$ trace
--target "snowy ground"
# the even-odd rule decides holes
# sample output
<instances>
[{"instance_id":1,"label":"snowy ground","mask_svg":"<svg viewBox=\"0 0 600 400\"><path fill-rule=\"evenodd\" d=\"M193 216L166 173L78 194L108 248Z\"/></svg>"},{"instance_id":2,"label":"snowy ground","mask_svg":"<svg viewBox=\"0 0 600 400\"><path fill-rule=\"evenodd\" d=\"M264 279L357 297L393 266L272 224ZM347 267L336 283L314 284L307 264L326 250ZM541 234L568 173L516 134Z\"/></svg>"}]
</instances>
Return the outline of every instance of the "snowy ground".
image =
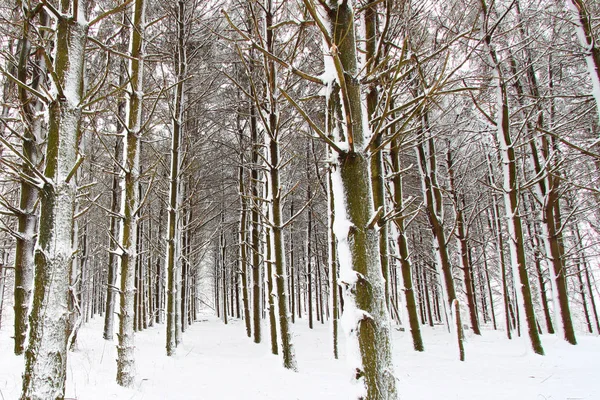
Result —
<instances>
[{"instance_id":1,"label":"snowy ground","mask_svg":"<svg viewBox=\"0 0 600 400\"><path fill-rule=\"evenodd\" d=\"M329 327L318 323L312 332L303 320L293 326L300 373L285 371L278 358L270 355L268 335L259 346L246 337L243 322L234 320L227 326L213 317L205 317L186 331L183 344L174 358L166 358L164 347L165 337L164 326L152 328L136 335L138 380L134 389L122 389L114 383L116 371L116 352L114 344L101 339L102 322L99 317L81 329L78 351L70 354L68 367L67 398L80 400L111 399L151 400L156 399L246 399L308 400L329 399L347 399L350 392L349 372L343 360L335 360L331 357ZM501 400L600 400L600 337L579 335L579 346L571 346L555 336L543 335L546 357L537 356L529 352L526 340L508 341L502 332L485 331L482 337L469 336L466 345L467 362L459 362L453 339L440 326L433 329L426 327L424 331L426 352L420 353L413 352L409 333L395 331L394 349L401 400L481 400ZM10 326L5 325L0 333L0 400L18 399L20 389L23 358L12 355L12 342L10 338ZM264 334L269 335L265 325Z\"/></svg>"}]
</instances>

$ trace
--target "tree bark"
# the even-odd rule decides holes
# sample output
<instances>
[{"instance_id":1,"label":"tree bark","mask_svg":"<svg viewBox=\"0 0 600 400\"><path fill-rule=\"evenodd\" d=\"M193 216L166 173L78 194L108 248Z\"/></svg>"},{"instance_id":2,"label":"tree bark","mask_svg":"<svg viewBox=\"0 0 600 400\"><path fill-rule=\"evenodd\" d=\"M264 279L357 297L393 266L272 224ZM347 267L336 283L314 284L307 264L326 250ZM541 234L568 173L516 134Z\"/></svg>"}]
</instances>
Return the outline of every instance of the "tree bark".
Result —
<instances>
[{"instance_id":1,"label":"tree bark","mask_svg":"<svg viewBox=\"0 0 600 400\"><path fill-rule=\"evenodd\" d=\"M338 131L346 145L344 150L337 148L336 166L332 177L335 207L335 226L340 264L340 280L344 282L344 309L342 318L347 337L349 352L359 355L361 362L352 365L356 371L354 378L360 391L355 396L365 399L397 399L396 382L393 370L389 316L386 305L385 280L382 273L379 252L379 236L374 226L377 222L373 207L373 196L370 178L370 164L366 144L369 129L363 118L367 111L361 100L361 83L356 77L359 72L353 6L348 2L326 1L322 11L330 29L321 27L327 43L325 66L329 69L335 68L336 81L340 88L340 101L335 106L344 115L342 131ZM314 3L303 1L313 18L318 18Z\"/></svg>"},{"instance_id":2,"label":"tree bark","mask_svg":"<svg viewBox=\"0 0 600 400\"><path fill-rule=\"evenodd\" d=\"M537 328L526 264L525 250L521 217L519 213L518 190L518 180L515 150L510 133L510 127L508 101L506 85L497 54L491 43L492 37L488 30L488 25L489 12L485 0L481 0L482 16L484 23L484 40L495 78L498 103L497 108L497 125L496 139L499 144L503 167L502 173L505 207L510 237L511 256L513 271L513 281L519 278L521 291L516 290L515 295L517 299L516 304L523 310L518 314L526 319L531 345L535 353L543 356L544 352Z\"/></svg>"},{"instance_id":3,"label":"tree bark","mask_svg":"<svg viewBox=\"0 0 600 400\"><path fill-rule=\"evenodd\" d=\"M35 254L35 276L33 302L30 318L29 344L25 353L25 371L23 375L23 389L21 398L30 400L60 399L64 398L67 361L67 323L69 316L67 307L69 294L69 273L72 260L72 234L74 210L76 199L76 183L72 176L76 171L77 146L82 112L81 101L83 95L85 50L88 27L85 15L81 15L87 4L86 0L79 0L79 7L74 9L75 2L63 1L60 9L61 17L57 19L54 61L53 69L60 89L48 105L48 126L45 179L40 195L40 220L38 241Z\"/></svg>"},{"instance_id":4,"label":"tree bark","mask_svg":"<svg viewBox=\"0 0 600 400\"><path fill-rule=\"evenodd\" d=\"M120 297L119 330L117 352L117 375L116 380L119 385L126 387L132 387L135 378L134 337L134 320L135 268L137 264L137 245L136 230L138 222L139 204L140 147L141 143L143 89L143 35L145 27L145 0L135 0L132 12L132 21L130 45L129 76L129 95L127 99L126 110L127 125L123 148L123 163L124 175L122 183L123 190L121 202L121 210L122 222L120 240L120 271L121 275L120 290Z\"/></svg>"},{"instance_id":5,"label":"tree bark","mask_svg":"<svg viewBox=\"0 0 600 400\"><path fill-rule=\"evenodd\" d=\"M393 176L392 181L395 212L396 217L394 220L398 233L396 238L400 260L401 271L404 290L405 300L408 316L408 321L413 342L413 346L416 351L424 351L424 346L421 334L417 311L411 263L409 257L409 250L405 232L403 210L403 197L402 178L400 174L399 145L398 141L394 140L391 144L390 154ZM429 318L431 322L431 313L429 308Z\"/></svg>"},{"instance_id":6,"label":"tree bark","mask_svg":"<svg viewBox=\"0 0 600 400\"><path fill-rule=\"evenodd\" d=\"M24 350L28 326L29 306L31 301L34 279L34 251L37 231L38 210L37 203L39 199L38 189L27 180L36 178L30 165L41 167L42 157L40 145L44 138L43 127L43 121L40 114L44 107L42 102L38 98L31 95L26 89L19 87L18 96L24 126L22 150L22 154L31 164L22 162L21 172L24 176L20 183L20 195L16 245L15 252L14 299L14 351L16 355L22 354ZM27 78L29 69L33 70L34 74L29 85L33 89L39 91L46 78L46 67L42 56L43 50L36 51L34 61L30 62L31 43L29 38L33 15L33 11L24 7L23 30L22 36L19 42L18 56L17 77L21 82L27 82ZM48 25L48 17L46 10L42 8L39 13L39 24L42 28Z\"/></svg>"}]
</instances>

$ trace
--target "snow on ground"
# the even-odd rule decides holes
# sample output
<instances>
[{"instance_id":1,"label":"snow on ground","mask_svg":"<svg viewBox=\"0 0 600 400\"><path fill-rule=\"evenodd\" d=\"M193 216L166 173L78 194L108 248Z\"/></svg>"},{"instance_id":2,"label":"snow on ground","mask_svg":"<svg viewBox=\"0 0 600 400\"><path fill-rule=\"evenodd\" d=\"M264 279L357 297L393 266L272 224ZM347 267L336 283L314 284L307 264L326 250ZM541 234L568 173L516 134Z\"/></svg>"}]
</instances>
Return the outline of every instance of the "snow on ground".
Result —
<instances>
[{"instance_id":1,"label":"snow on ground","mask_svg":"<svg viewBox=\"0 0 600 400\"><path fill-rule=\"evenodd\" d=\"M292 400L347 399L350 392L349 371L344 362L342 345L342 360L334 360L331 355L329 327L316 322L314 331L309 330L305 320L293 325L300 373L284 370L278 357L270 355L267 324L263 324L263 343L258 345L246 337L243 322L234 320L227 326L213 316L207 316L189 328L175 358L165 356L165 326L154 327L136 335L137 382L134 389L124 389L114 383L116 371L116 350L114 344L102 339L102 318L96 318L80 330L79 351L70 353L68 367L67 398L81 400L109 399L148 400L169 399L244 400L263 399ZM413 352L409 333L394 330L394 349L401 400L497 400L600 400L600 383L597 376L600 366L600 337L579 335L579 345L571 346L558 337L546 335L542 337L547 355L543 357L531 353L524 339L508 341L502 332L484 331L482 337L469 336L465 345L467 361L461 364L452 336L439 326L434 329L424 327L425 353ZM19 399L23 358L12 355L11 327L5 323L0 334L0 400Z\"/></svg>"}]
</instances>

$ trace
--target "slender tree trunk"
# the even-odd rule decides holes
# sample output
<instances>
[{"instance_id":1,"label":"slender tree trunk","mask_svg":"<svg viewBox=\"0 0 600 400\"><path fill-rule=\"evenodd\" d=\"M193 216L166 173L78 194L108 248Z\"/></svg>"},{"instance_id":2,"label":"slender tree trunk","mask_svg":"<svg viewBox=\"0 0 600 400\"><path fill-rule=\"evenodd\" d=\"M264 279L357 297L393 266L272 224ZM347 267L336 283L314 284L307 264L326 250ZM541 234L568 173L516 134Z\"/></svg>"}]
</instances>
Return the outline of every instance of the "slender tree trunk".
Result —
<instances>
[{"instance_id":1,"label":"slender tree trunk","mask_svg":"<svg viewBox=\"0 0 600 400\"><path fill-rule=\"evenodd\" d=\"M475 298L472 266L469 259L469 248L467 234L467 227L465 227L464 214L464 209L461 205L455 182L453 159L450 148L450 144L448 144L447 163L450 186L450 190L454 200L456 220L456 236L459 241L460 251L460 256L464 278L464 283L469 311L471 326L474 334L481 335L477 313Z\"/></svg>"},{"instance_id":2,"label":"slender tree trunk","mask_svg":"<svg viewBox=\"0 0 600 400\"><path fill-rule=\"evenodd\" d=\"M433 137L425 138L425 132L421 132L421 142L417 146L417 156L419 164L426 212L432 232L437 260L436 264L439 274L444 280L442 291L444 299L445 321L448 329L456 333L459 351L459 360L464 361L465 357L463 341L463 333L460 314L460 310L456 293L447 246L447 241L441 220L443 215L442 198L436 178L436 166L435 147ZM423 129L427 128L427 116L423 114ZM425 152L424 140L428 145L428 153ZM446 310L450 310L453 320L452 322Z\"/></svg>"},{"instance_id":3,"label":"slender tree trunk","mask_svg":"<svg viewBox=\"0 0 600 400\"><path fill-rule=\"evenodd\" d=\"M313 329L314 325L313 320L313 271L312 258L313 260L312 251L312 244L311 240L312 236L312 214L309 208L308 216L306 236L306 269L307 289L308 311L308 316L309 328ZM312 196L310 192L310 188L308 188L307 195L307 201L310 201L310 197Z\"/></svg>"},{"instance_id":4,"label":"slender tree trunk","mask_svg":"<svg viewBox=\"0 0 600 400\"><path fill-rule=\"evenodd\" d=\"M293 223L292 223L289 230L290 256L289 266L290 274L290 306L291 322L295 324L296 306L296 297L297 285L295 261L294 234ZM294 203L293 198L290 202L290 215L294 215Z\"/></svg>"},{"instance_id":5,"label":"slender tree trunk","mask_svg":"<svg viewBox=\"0 0 600 400\"><path fill-rule=\"evenodd\" d=\"M503 188L505 204L505 210L508 222L514 282L519 277L521 292L515 291L517 305L524 310L520 314L526 319L531 345L535 353L543 355L544 351L536 324L529 280L527 269L522 224L519 212L518 197L518 180L515 150L510 133L510 127L508 101L506 86L497 54L491 43L492 38L487 27L489 14L485 0L480 0L482 8L482 17L484 21L484 40L493 69L498 100L497 111L498 116L496 137L499 144L503 167Z\"/></svg>"},{"instance_id":6,"label":"slender tree trunk","mask_svg":"<svg viewBox=\"0 0 600 400\"><path fill-rule=\"evenodd\" d=\"M495 193L491 193L492 207L492 216L488 216L488 222L490 229L494 231L495 235L495 240L496 250L498 257L502 282L502 288L505 317L505 323L507 338L512 340L509 307L509 290L506 272L506 266L504 254L504 239L502 233L502 225L499 207ZM488 184L492 184L494 173L492 164L490 159L490 155L486 151L486 161L488 168Z\"/></svg>"},{"instance_id":7,"label":"slender tree trunk","mask_svg":"<svg viewBox=\"0 0 600 400\"><path fill-rule=\"evenodd\" d=\"M253 327L254 343L261 343L261 295L260 272L260 233L259 220L260 214L258 201L259 165L259 160L260 144L258 141L258 133L256 108L253 102L250 103L250 123L252 154L251 155L251 163L252 167L251 172L250 186L251 198L251 238L252 264L252 277Z\"/></svg>"},{"instance_id":8,"label":"slender tree trunk","mask_svg":"<svg viewBox=\"0 0 600 400\"><path fill-rule=\"evenodd\" d=\"M272 243L271 230L269 226L264 226L265 238L265 284L267 289L268 303L269 325L270 329L271 349L272 354L278 355L277 330L276 306L275 303L277 294L274 290L273 259L274 258L272 253L273 247ZM265 189L265 194L268 199L269 187L269 182L266 182ZM265 214L269 219L271 212L271 210L266 210Z\"/></svg>"},{"instance_id":9,"label":"slender tree trunk","mask_svg":"<svg viewBox=\"0 0 600 400\"><path fill-rule=\"evenodd\" d=\"M144 52L143 37L145 26L145 0L135 0L132 12L132 23L130 45L129 75L130 79L126 109L127 126L123 149L123 161L124 177L122 183L123 190L121 202L121 208L122 222L120 240L121 255L120 262L121 283L118 345L117 372L117 383L122 386L129 387L133 385L135 377L135 364L134 353L135 349L133 328L134 324L134 317L135 271L137 256L136 230L139 216L139 188L141 132L142 127L143 77L143 56Z\"/></svg>"},{"instance_id":10,"label":"slender tree trunk","mask_svg":"<svg viewBox=\"0 0 600 400\"><path fill-rule=\"evenodd\" d=\"M228 325L228 312L229 308L228 299L227 276L227 270L226 245L226 241L224 229L224 213L222 210L221 215L221 231L219 241L219 261L220 271L218 272L220 275L220 281L222 285L221 295L222 299L222 307L223 322Z\"/></svg>"},{"instance_id":11,"label":"slender tree trunk","mask_svg":"<svg viewBox=\"0 0 600 400\"><path fill-rule=\"evenodd\" d=\"M37 205L39 198L38 189L27 180L35 177L31 166L41 166L42 155L40 145L44 137L41 113L44 107L42 101L30 95L26 89L18 88L18 96L22 119L24 123L22 154L30 163L23 162L21 169L24 176L20 183L20 195L16 245L15 252L14 299L14 351L16 355L23 354L28 326L27 322L34 281L34 266L35 236L37 232ZM22 82L26 82L30 69L34 74L29 85L32 89L39 91L46 78L46 68L41 52L37 50L34 62L30 61L31 44L29 38L33 15L31 10L24 8L23 31L19 44L18 55L17 78ZM39 25L43 27L48 25L48 16L43 7L38 14Z\"/></svg>"},{"instance_id":12,"label":"slender tree trunk","mask_svg":"<svg viewBox=\"0 0 600 400\"><path fill-rule=\"evenodd\" d=\"M243 311L247 337L251 337L252 333L252 323L249 304L248 279L248 272L247 239L248 235L247 230L247 217L248 213L247 204L247 195L245 187L245 170L243 148L240 151L240 163L238 177L238 186L241 208L240 212L239 235L240 266L239 268L241 276ZM239 127L240 145L243 139L241 127Z\"/></svg>"},{"instance_id":13,"label":"slender tree trunk","mask_svg":"<svg viewBox=\"0 0 600 400\"><path fill-rule=\"evenodd\" d=\"M0 260L0 330L2 327L2 320L4 308L4 300L6 281L7 273L7 269L5 266L7 261L7 257L5 252L3 250L2 256Z\"/></svg>"},{"instance_id":14,"label":"slender tree trunk","mask_svg":"<svg viewBox=\"0 0 600 400\"><path fill-rule=\"evenodd\" d=\"M366 38L366 44L367 74L369 75L373 73L375 69L379 67L379 60L377 51L378 39L378 35L377 0L368 0L364 13L364 18ZM370 167L371 181L373 196L373 204L375 211L380 210L386 216L386 208L383 162L383 155L380 150L370 157ZM379 225L379 249L380 259L385 288L385 299L386 305L390 310L390 278L388 254L389 253L388 234L388 226L384 219L380 219ZM376 116L377 106L379 99L378 85L373 84L368 90L366 95L368 116L370 121ZM382 142L382 133L376 133L373 142L374 147L379 147ZM372 131L375 127L371 126Z\"/></svg>"},{"instance_id":15,"label":"slender tree trunk","mask_svg":"<svg viewBox=\"0 0 600 400\"><path fill-rule=\"evenodd\" d=\"M265 135L268 152L268 164L270 189L269 196L271 200L270 205L270 216L272 224L272 240L274 260L278 318L279 324L279 332L281 343L281 351L284 367L296 371L297 367L290 325L290 318L288 310L287 275L285 245L283 228L282 203L282 186L280 182L280 170L281 166L279 142L280 142L279 119L277 107L277 75L274 60L265 58L265 71L267 75L268 115L268 128ZM265 31L267 50L272 53L274 52L274 6L271 0L267 0L265 7Z\"/></svg>"},{"instance_id":16,"label":"slender tree trunk","mask_svg":"<svg viewBox=\"0 0 600 400\"><path fill-rule=\"evenodd\" d=\"M177 82L175 87L174 106L174 112L172 120L173 128L171 148L170 185L169 195L168 226L166 265L167 273L167 315L166 338L166 352L169 357L176 353L178 330L177 312L178 284L178 264L180 256L178 249L180 248L176 242L181 237L177 221L180 209L180 199L181 193L179 193L180 179L179 173L180 167L180 149L184 126L185 103L185 79L187 75L187 53L185 39L185 20L186 16L185 1L179 0L177 4L176 22L177 28L177 40L175 69Z\"/></svg>"},{"instance_id":17,"label":"slender tree trunk","mask_svg":"<svg viewBox=\"0 0 600 400\"><path fill-rule=\"evenodd\" d=\"M328 169L327 177L328 179L328 238L329 250L328 248L329 261L330 283L332 319L332 336L333 354L335 359L339 359L339 321L340 315L338 295L338 271L337 248L337 244L334 232L334 197L331 179L331 169Z\"/></svg>"},{"instance_id":18,"label":"slender tree trunk","mask_svg":"<svg viewBox=\"0 0 600 400\"><path fill-rule=\"evenodd\" d=\"M396 237L400 261L403 285L409 325L413 342L413 346L416 351L424 351L424 345L422 340L417 312L415 293L413 287L412 268L409 257L409 251L405 233L403 210L403 199L402 178L400 174L399 145L398 140L393 140L391 146L390 154L393 176L392 181L395 212L396 217L394 221L398 232ZM429 316L431 321L431 314Z\"/></svg>"},{"instance_id":19,"label":"slender tree trunk","mask_svg":"<svg viewBox=\"0 0 600 400\"><path fill-rule=\"evenodd\" d=\"M103 334L104 339L109 340L113 340L114 326L114 319L117 290L117 258L115 253L117 249L116 244L119 232L119 227L118 212L120 208L119 200L120 194L119 180L118 176L119 166L115 163L113 170L111 200L111 209L109 233L109 248L107 272L107 283L105 311L105 318ZM115 144L115 159L118 159L118 155L122 153L121 145L122 141L117 137Z\"/></svg>"},{"instance_id":20,"label":"slender tree trunk","mask_svg":"<svg viewBox=\"0 0 600 400\"><path fill-rule=\"evenodd\" d=\"M485 242L482 247L482 253L484 264L484 271L487 285L488 293L490 304L490 309L494 330L497 330L497 324L495 312L493 293L491 283L488 264L486 247Z\"/></svg>"},{"instance_id":21,"label":"slender tree trunk","mask_svg":"<svg viewBox=\"0 0 600 400\"><path fill-rule=\"evenodd\" d=\"M156 271L155 290L155 298L156 320L157 323L163 323L164 319L164 288L165 274L163 261L160 255L161 253L161 246L160 244L164 236L164 225L163 220L164 212L164 208L161 203L158 222L158 237L156 241L158 249L156 256L156 260L155 267Z\"/></svg>"}]
</instances>

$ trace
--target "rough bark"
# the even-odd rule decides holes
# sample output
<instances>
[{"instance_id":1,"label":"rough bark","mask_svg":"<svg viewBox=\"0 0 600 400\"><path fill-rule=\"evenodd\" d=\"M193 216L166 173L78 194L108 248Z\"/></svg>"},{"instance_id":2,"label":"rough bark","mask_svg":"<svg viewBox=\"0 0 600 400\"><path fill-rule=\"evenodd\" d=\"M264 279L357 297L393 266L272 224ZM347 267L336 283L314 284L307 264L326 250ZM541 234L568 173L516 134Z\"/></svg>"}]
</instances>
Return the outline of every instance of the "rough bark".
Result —
<instances>
[{"instance_id":1,"label":"rough bark","mask_svg":"<svg viewBox=\"0 0 600 400\"><path fill-rule=\"evenodd\" d=\"M126 387L132 387L135 378L134 339L134 318L135 270L137 263L137 229L139 214L139 186L140 166L139 161L141 140L143 91L142 87L143 77L143 35L145 27L145 0L135 0L131 17L132 23L130 45L129 74L130 80L126 108L126 134L124 138L122 167L124 172L121 184L123 188L121 203L121 211L122 223L120 229L120 295L119 328L117 351L117 373L116 380L119 385Z\"/></svg>"},{"instance_id":2,"label":"rough bark","mask_svg":"<svg viewBox=\"0 0 600 400\"><path fill-rule=\"evenodd\" d=\"M379 255L379 236L375 229L376 219L373 210L373 196L371 184L369 155L365 148L368 126L363 120L366 110L361 100L361 84L357 78L359 72L353 8L350 2L326 1L322 11L330 29L322 28L327 39L326 68L335 68L336 80L340 87L340 101L336 105L344 117L341 135L347 146L345 150L337 149L336 167L332 179L334 188L336 237L338 241L338 254L340 262L340 280L344 282L344 308L342 318L350 353L359 358L350 360L355 370L354 380L358 383L356 397L364 399L397 399L397 393L392 361L390 328L385 296L385 282L381 269L381 261ZM304 0L314 19L318 18L314 3Z\"/></svg>"},{"instance_id":3,"label":"rough bark","mask_svg":"<svg viewBox=\"0 0 600 400\"><path fill-rule=\"evenodd\" d=\"M83 13L87 5L85 0L77 2L62 1L60 10L62 14L57 20L54 59L53 67L59 88L57 95L53 97L48 105L48 126L45 179L40 195L40 218L38 242L35 254L35 276L33 302L30 318L29 344L25 353L25 368L21 398L35 400L60 399L64 397L67 361L67 322L70 315L66 306L69 300L69 273L72 260L72 240L73 216L76 197L76 185L73 175L76 171L77 143L82 113L81 102L84 79L84 65L88 26Z\"/></svg>"},{"instance_id":4,"label":"rough bark","mask_svg":"<svg viewBox=\"0 0 600 400\"><path fill-rule=\"evenodd\" d=\"M20 183L20 195L16 245L15 250L14 303L14 351L16 355L23 354L28 326L27 322L33 287L34 277L34 251L37 229L38 210L37 203L39 199L38 190L28 179L36 179L30 165L41 167L42 155L41 145L44 138L42 117L43 103L36 97L31 95L26 89L19 87L18 96L21 114L24 122L22 154L29 162L22 162L21 172L24 176ZM35 72L29 85L32 89L39 91L46 78L46 67L42 56L43 50L35 51L34 61L30 61L31 43L29 38L33 15L32 11L24 7L23 32L19 42L18 55L17 78L22 82L26 83L29 69ZM46 26L48 22L48 16L45 10L41 9L38 14L39 26Z\"/></svg>"}]
</instances>

